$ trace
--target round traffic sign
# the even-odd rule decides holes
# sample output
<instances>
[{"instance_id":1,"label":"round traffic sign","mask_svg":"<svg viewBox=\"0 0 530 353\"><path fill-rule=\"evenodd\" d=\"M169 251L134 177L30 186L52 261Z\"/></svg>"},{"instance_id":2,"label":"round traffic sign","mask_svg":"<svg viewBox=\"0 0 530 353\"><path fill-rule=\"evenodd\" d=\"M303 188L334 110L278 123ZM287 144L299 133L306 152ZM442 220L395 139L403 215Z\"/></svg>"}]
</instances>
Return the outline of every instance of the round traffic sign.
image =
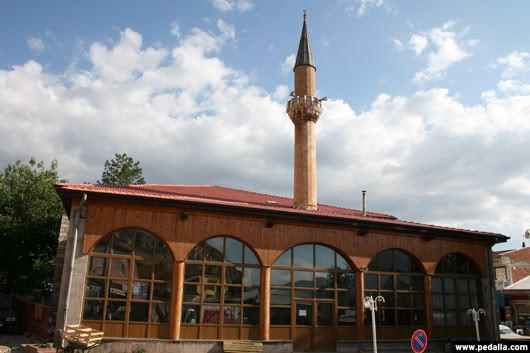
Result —
<instances>
[{"instance_id":1,"label":"round traffic sign","mask_svg":"<svg viewBox=\"0 0 530 353\"><path fill-rule=\"evenodd\" d=\"M411 347L414 353L422 353L426 350L427 346L428 338L426 333L424 330L418 329L412 334L411 341Z\"/></svg>"}]
</instances>

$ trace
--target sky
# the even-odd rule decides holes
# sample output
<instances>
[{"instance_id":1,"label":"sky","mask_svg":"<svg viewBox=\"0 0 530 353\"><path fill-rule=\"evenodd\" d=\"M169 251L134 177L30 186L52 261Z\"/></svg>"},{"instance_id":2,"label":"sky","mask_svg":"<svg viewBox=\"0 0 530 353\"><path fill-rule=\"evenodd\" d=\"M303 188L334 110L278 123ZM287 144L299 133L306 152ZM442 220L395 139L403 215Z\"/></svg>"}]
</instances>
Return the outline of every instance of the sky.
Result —
<instances>
[{"instance_id":1,"label":"sky","mask_svg":"<svg viewBox=\"0 0 530 353\"><path fill-rule=\"evenodd\" d=\"M316 68L317 96L328 98L317 126L318 202L354 208L361 207L361 190L367 190L369 210L392 214L405 220L503 233L513 238L495 249L521 247L524 230L530 227L530 40L529 3L517 1L447 1L439 2L382 0L277 1L237 0L168 1L92 1L88 2L7 0L0 3L0 168L34 157L47 163L58 160L60 176L72 182L96 182L101 176L104 162L120 152L139 160L148 183L212 184L291 197L293 186L293 127L284 109L293 85L293 65L301 30L303 9L308 10L308 26Z\"/></svg>"}]
</instances>

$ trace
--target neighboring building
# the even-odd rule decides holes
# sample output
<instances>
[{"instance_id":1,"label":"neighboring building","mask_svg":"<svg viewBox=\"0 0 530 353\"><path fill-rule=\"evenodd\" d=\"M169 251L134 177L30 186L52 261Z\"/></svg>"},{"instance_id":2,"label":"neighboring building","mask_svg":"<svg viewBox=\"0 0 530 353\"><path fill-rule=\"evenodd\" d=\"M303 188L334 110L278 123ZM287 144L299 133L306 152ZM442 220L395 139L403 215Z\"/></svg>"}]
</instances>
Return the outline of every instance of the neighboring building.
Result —
<instances>
[{"instance_id":1,"label":"neighboring building","mask_svg":"<svg viewBox=\"0 0 530 353\"><path fill-rule=\"evenodd\" d=\"M524 247L520 249L495 252L494 256L495 284L497 292L497 301L499 308L500 321L504 322L516 328L522 328L526 329L530 328L530 248Z\"/></svg>"},{"instance_id":2,"label":"neighboring building","mask_svg":"<svg viewBox=\"0 0 530 353\"><path fill-rule=\"evenodd\" d=\"M66 305L68 323L85 325L104 331L106 337L162 338L187 342L228 339L262 340L268 343L292 340L296 351L334 351L338 345L354 345L371 338L370 319L363 306L363 297L381 295L387 302L377 313L378 337L408 347L411 333L418 328L426 329L431 342L461 337L474 337L474 330L467 314L469 307L483 308L489 313L494 312L494 291L491 246L507 239L505 235L402 221L390 215L317 204L316 171L316 123L322 110L321 101L315 97L315 69L305 19L294 71L295 79L294 96L288 103L288 114L295 126L294 199L208 185L154 185L102 186L87 184L59 184L55 187L70 217L58 312L58 328L63 328ZM489 315L481 321L483 338L494 339L496 335L495 315ZM71 284L68 283L70 262L75 252Z\"/></svg>"}]
</instances>

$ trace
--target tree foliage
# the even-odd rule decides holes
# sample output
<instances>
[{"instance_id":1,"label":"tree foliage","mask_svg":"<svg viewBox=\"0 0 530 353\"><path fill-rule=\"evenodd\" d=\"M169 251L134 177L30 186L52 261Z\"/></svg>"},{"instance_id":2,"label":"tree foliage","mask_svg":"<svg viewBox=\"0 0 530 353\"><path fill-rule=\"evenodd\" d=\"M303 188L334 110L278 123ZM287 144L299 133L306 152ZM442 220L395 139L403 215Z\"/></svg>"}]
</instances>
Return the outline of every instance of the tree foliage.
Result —
<instances>
[{"instance_id":1,"label":"tree foliage","mask_svg":"<svg viewBox=\"0 0 530 353\"><path fill-rule=\"evenodd\" d=\"M52 269L55 258L61 217L63 210L62 204L54 188L54 184L58 182L57 167L57 161L53 161L48 169L41 160L41 163L31 158L28 164L24 164L19 160L13 164L8 165L0 175L0 270L7 272L10 287L19 277L30 275L35 267L44 268ZM52 276L53 272L46 275Z\"/></svg>"},{"instance_id":2,"label":"tree foliage","mask_svg":"<svg viewBox=\"0 0 530 353\"><path fill-rule=\"evenodd\" d=\"M141 184L145 184L145 180L142 175L142 169L139 161L135 161L125 153L120 154L115 154L115 158L109 161L108 159L105 163L101 180L96 181L100 185L118 185Z\"/></svg>"}]
</instances>

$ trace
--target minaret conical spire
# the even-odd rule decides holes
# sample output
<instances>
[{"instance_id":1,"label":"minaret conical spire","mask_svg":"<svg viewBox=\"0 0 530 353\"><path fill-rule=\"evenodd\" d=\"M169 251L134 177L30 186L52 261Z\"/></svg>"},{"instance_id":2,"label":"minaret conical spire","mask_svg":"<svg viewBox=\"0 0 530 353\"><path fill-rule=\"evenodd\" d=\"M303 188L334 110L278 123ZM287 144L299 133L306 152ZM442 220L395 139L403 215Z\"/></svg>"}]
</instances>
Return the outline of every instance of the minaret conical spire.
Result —
<instances>
[{"instance_id":1,"label":"minaret conical spire","mask_svg":"<svg viewBox=\"0 0 530 353\"><path fill-rule=\"evenodd\" d=\"M313 59L312 53L307 26L306 20L307 16L307 11L304 10L304 18L301 36L298 49L296 60L294 68L300 65L307 65L311 66L316 69Z\"/></svg>"}]
</instances>

